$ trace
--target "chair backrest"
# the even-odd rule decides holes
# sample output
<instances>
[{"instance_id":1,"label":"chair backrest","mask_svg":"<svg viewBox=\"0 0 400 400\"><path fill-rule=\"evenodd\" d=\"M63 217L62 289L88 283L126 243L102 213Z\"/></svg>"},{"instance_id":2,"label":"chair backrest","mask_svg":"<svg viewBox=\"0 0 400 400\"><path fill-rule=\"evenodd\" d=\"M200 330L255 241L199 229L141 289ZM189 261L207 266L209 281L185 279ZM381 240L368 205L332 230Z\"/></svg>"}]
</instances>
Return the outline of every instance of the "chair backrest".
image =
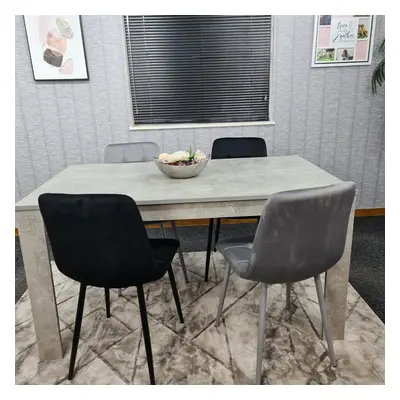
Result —
<instances>
[{"instance_id":1,"label":"chair backrest","mask_svg":"<svg viewBox=\"0 0 400 400\"><path fill-rule=\"evenodd\" d=\"M350 213L355 196L356 187L353 182L344 182L339 184L318 188L282 192L274 195L269 198L263 211L254 239L250 262L242 277L256 281L268 283L285 283L294 282L310 278L324 272L336 264L343 255Z\"/></svg>"},{"instance_id":2,"label":"chair backrest","mask_svg":"<svg viewBox=\"0 0 400 400\"><path fill-rule=\"evenodd\" d=\"M39 198L39 206L47 231L57 267L63 274L79 282L92 286L116 288L121 288L135 285L139 283L143 276L148 276L154 268L149 241L139 210L134 200L128 196L115 194L84 194L80 195L60 194L42 194Z\"/></svg>"},{"instance_id":3,"label":"chair backrest","mask_svg":"<svg viewBox=\"0 0 400 400\"><path fill-rule=\"evenodd\" d=\"M158 157L160 153L160 150L157 144L153 142L137 142L135 143L119 143L107 145L105 149L104 158L104 163L128 163L141 162L152 161L154 157Z\"/></svg>"},{"instance_id":4,"label":"chair backrest","mask_svg":"<svg viewBox=\"0 0 400 400\"><path fill-rule=\"evenodd\" d=\"M267 149L265 140L263 138L255 137L227 137L225 138L220 138L216 139L213 143L212 148L211 158L214 159L239 158L262 157L267 157Z\"/></svg>"}]
</instances>

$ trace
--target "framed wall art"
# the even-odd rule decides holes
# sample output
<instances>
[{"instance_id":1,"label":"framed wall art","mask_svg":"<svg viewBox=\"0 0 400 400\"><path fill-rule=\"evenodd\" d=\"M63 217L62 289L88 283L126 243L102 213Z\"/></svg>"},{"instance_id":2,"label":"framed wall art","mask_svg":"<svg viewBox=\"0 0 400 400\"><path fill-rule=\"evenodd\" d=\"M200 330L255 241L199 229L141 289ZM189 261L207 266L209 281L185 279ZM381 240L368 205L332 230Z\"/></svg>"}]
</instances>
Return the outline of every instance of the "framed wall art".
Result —
<instances>
[{"instance_id":1,"label":"framed wall art","mask_svg":"<svg viewBox=\"0 0 400 400\"><path fill-rule=\"evenodd\" d=\"M34 78L36 81L55 80L88 80L88 74L82 29L81 24L81 19L79 15L25 15L24 20Z\"/></svg>"},{"instance_id":2,"label":"framed wall art","mask_svg":"<svg viewBox=\"0 0 400 400\"><path fill-rule=\"evenodd\" d=\"M315 22L312 61L312 67L371 65L373 43L375 26L375 17L372 15L315 15Z\"/></svg>"}]
</instances>

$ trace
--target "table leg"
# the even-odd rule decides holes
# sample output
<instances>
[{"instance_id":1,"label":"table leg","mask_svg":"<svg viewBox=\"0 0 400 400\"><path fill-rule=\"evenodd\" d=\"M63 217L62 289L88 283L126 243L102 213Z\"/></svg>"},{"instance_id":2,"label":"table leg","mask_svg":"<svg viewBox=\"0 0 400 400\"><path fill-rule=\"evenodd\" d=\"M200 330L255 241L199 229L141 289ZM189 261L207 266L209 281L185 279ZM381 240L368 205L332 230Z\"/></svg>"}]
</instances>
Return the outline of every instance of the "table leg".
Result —
<instances>
[{"instance_id":1,"label":"table leg","mask_svg":"<svg viewBox=\"0 0 400 400\"><path fill-rule=\"evenodd\" d=\"M324 293L325 303L331 326L332 334L334 340L344 340L345 327L347 312L347 296L349 277L351 251L352 247L353 232L355 205L355 200L354 200L349 219L346 241L344 252L342 257L339 262L326 273L325 280L325 289Z\"/></svg>"},{"instance_id":2,"label":"table leg","mask_svg":"<svg viewBox=\"0 0 400 400\"><path fill-rule=\"evenodd\" d=\"M27 283L30 299L32 313L36 336L39 356L39 361L59 359L63 357L58 315L52 274L45 235L44 224L41 215L39 211L18 211L16 214L17 226L19 230L19 236Z\"/></svg>"}]
</instances>

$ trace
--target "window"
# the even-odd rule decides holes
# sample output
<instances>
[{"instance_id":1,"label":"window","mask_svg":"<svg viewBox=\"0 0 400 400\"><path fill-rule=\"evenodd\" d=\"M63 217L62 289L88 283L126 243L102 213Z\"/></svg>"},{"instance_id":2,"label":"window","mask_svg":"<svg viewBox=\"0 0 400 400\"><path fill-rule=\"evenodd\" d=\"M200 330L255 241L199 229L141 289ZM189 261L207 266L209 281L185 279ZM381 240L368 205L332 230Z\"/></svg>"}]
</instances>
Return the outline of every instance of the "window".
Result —
<instances>
[{"instance_id":1,"label":"window","mask_svg":"<svg viewBox=\"0 0 400 400\"><path fill-rule=\"evenodd\" d=\"M271 16L128 16L124 17L133 112L135 124L219 123L265 121L269 121L269 88L271 33Z\"/></svg>"}]
</instances>

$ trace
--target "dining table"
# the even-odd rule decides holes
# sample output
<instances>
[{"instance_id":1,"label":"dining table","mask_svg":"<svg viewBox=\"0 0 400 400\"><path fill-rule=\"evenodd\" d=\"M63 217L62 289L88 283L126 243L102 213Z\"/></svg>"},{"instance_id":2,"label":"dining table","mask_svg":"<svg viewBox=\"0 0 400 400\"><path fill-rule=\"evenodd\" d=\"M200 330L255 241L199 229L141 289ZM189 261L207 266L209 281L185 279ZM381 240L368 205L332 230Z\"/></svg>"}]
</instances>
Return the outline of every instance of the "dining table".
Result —
<instances>
[{"instance_id":1,"label":"dining table","mask_svg":"<svg viewBox=\"0 0 400 400\"><path fill-rule=\"evenodd\" d=\"M143 221L154 221L223 218L253 216L260 216L268 198L278 192L300 189L320 187L339 183L341 180L298 155L253 158L209 160L207 166L198 176L188 179L171 179L160 172L154 162L110 164L90 164L71 165L15 204L16 224L18 229L39 356L40 360L55 360L63 357L62 345L54 286L44 224L38 205L38 197L43 193L94 194L125 194L134 199L139 207ZM333 338L337 340L344 339L345 330L347 297L354 217L355 199L349 219L346 242L343 255L339 262L326 272L324 294L327 310L331 323Z\"/></svg>"}]
</instances>

